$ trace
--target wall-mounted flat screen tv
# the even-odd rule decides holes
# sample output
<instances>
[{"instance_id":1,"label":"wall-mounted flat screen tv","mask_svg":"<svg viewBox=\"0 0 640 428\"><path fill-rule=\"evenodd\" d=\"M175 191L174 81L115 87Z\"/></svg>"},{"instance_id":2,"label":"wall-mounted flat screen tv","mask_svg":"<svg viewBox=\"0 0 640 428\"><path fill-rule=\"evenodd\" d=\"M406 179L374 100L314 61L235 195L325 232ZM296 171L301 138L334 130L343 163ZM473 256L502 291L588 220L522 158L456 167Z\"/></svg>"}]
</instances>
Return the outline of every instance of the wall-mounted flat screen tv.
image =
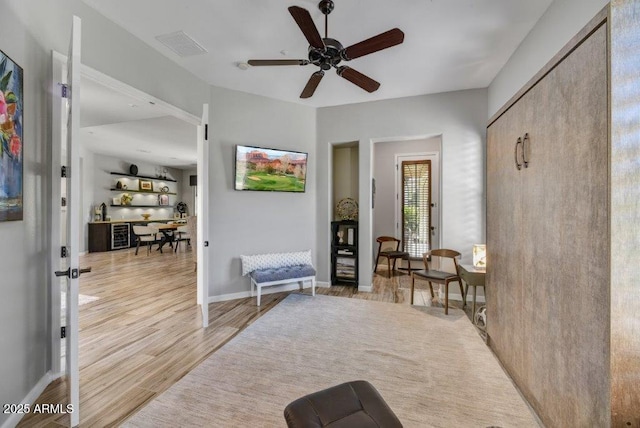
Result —
<instances>
[{"instance_id":1,"label":"wall-mounted flat screen tv","mask_svg":"<svg viewBox=\"0 0 640 428\"><path fill-rule=\"evenodd\" d=\"M237 145L236 150L235 177L235 190L269 191L292 192L305 192L307 165L307 153L292 151Z\"/></svg>"}]
</instances>

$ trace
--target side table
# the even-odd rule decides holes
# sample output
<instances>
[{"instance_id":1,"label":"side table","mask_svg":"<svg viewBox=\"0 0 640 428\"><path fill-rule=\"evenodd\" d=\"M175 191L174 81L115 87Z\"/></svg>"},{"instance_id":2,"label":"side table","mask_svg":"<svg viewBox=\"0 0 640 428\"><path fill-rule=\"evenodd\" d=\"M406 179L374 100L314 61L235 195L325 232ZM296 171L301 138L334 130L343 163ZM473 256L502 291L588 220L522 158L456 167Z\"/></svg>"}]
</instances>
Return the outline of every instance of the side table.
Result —
<instances>
[{"instance_id":1,"label":"side table","mask_svg":"<svg viewBox=\"0 0 640 428\"><path fill-rule=\"evenodd\" d=\"M465 284L464 294L463 299L463 307L466 306L466 299L468 291L469 286L473 287L473 302L472 313L475 320L476 313L476 287L480 286L485 287L485 282L486 270L482 269L478 269L471 265L459 264L459 274Z\"/></svg>"}]
</instances>

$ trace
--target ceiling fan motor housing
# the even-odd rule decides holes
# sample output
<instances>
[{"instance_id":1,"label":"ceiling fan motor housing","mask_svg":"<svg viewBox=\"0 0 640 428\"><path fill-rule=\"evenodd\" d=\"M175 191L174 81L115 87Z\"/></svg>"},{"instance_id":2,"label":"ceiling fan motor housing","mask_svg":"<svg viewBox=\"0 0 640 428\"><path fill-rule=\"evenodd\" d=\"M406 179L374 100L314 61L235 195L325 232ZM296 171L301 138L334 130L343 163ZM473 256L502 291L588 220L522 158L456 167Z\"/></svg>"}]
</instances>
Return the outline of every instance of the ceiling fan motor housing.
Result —
<instances>
[{"instance_id":1,"label":"ceiling fan motor housing","mask_svg":"<svg viewBox=\"0 0 640 428\"><path fill-rule=\"evenodd\" d=\"M319 49L312 46L309 47L309 61L324 70L328 70L340 63L343 59L341 52L343 51L343 47L339 41L331 38L322 38L325 45L325 49Z\"/></svg>"},{"instance_id":2,"label":"ceiling fan motor housing","mask_svg":"<svg viewBox=\"0 0 640 428\"><path fill-rule=\"evenodd\" d=\"M328 15L334 8L334 2L331 0L323 0L319 2L318 7L324 15Z\"/></svg>"}]
</instances>

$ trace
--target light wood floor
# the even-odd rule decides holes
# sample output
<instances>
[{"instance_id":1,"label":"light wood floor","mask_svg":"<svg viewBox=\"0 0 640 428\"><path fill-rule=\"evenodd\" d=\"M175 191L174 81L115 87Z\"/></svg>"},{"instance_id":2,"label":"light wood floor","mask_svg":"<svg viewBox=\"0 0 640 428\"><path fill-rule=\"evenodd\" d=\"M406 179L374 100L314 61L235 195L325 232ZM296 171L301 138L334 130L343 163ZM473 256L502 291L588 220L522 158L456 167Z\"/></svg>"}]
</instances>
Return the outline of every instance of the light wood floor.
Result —
<instances>
[{"instance_id":1,"label":"light wood floor","mask_svg":"<svg viewBox=\"0 0 640 428\"><path fill-rule=\"evenodd\" d=\"M80 422L83 427L96 426L100 427L117 426L151 400L175 383L193 368L288 295L288 292L263 295L261 308L255 307L255 297L209 304L209 329L201 329L200 313L196 304L196 276L193 268L192 253L181 248L180 252L165 251L163 255L154 250L149 257L142 248L136 257L132 249L103 253L92 253L82 257L82 266L92 266L93 273L81 276L80 293L100 299L80 306ZM381 267L378 275L374 275L373 293L360 293L352 286L337 286L316 289L319 294L407 304L409 300L410 281L407 274L397 273L387 280L387 271ZM68 426L68 416L59 414L31 414L24 418L18 426L25 427ZM53 382L37 400L39 404L66 404L66 383L62 378ZM432 303L427 286L416 292L415 305L428 304L438 306L437 301ZM460 307L461 302L450 301L450 307ZM470 317L469 304L465 310Z\"/></svg>"}]
</instances>

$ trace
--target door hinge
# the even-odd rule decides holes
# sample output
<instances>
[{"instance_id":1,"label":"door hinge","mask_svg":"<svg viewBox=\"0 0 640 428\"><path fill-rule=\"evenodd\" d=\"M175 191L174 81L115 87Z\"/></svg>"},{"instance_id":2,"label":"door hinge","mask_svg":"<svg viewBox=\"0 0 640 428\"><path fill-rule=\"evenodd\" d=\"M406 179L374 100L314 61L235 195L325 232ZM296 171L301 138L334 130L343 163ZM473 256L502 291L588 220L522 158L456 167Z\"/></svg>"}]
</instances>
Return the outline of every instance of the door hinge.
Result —
<instances>
[{"instance_id":1,"label":"door hinge","mask_svg":"<svg viewBox=\"0 0 640 428\"><path fill-rule=\"evenodd\" d=\"M66 338L66 326L61 326L61 330L60 337L62 338Z\"/></svg>"},{"instance_id":2,"label":"door hinge","mask_svg":"<svg viewBox=\"0 0 640 428\"><path fill-rule=\"evenodd\" d=\"M61 169L61 177L63 178L67 178L67 168L66 166L62 166Z\"/></svg>"},{"instance_id":3,"label":"door hinge","mask_svg":"<svg viewBox=\"0 0 640 428\"><path fill-rule=\"evenodd\" d=\"M208 141L208 124L205 124L205 135L204 137L205 141Z\"/></svg>"},{"instance_id":4,"label":"door hinge","mask_svg":"<svg viewBox=\"0 0 640 428\"><path fill-rule=\"evenodd\" d=\"M68 251L66 246L62 246L61 248L60 257L63 258L69 257L68 256Z\"/></svg>"},{"instance_id":5,"label":"door hinge","mask_svg":"<svg viewBox=\"0 0 640 428\"><path fill-rule=\"evenodd\" d=\"M61 205L62 207L66 207L67 205L67 201L66 197L62 197L61 200Z\"/></svg>"},{"instance_id":6,"label":"door hinge","mask_svg":"<svg viewBox=\"0 0 640 428\"><path fill-rule=\"evenodd\" d=\"M61 84L61 94L62 98L69 99L71 98L70 89L69 85L67 84Z\"/></svg>"}]
</instances>

